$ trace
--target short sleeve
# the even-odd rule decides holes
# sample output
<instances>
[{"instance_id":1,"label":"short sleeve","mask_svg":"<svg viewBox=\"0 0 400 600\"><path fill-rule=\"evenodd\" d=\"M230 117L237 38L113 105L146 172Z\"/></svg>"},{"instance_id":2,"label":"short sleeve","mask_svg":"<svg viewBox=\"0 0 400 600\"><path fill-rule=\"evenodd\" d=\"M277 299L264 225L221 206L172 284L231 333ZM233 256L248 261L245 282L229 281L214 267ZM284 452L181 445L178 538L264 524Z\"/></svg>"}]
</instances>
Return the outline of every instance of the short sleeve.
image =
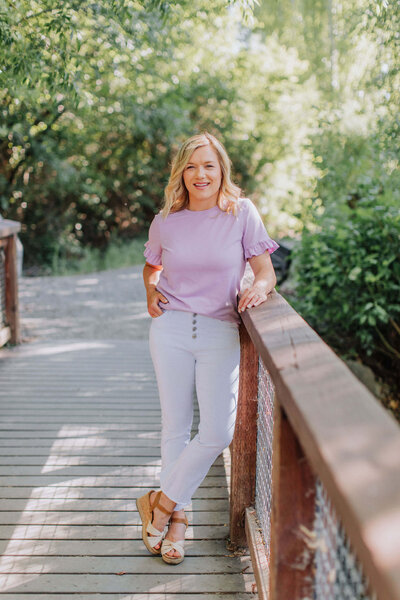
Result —
<instances>
[{"instance_id":1,"label":"short sleeve","mask_svg":"<svg viewBox=\"0 0 400 600\"><path fill-rule=\"evenodd\" d=\"M154 265L161 265L162 261L161 255L162 253L161 241L159 227L159 217L160 216L156 215L153 220L150 226L148 236L148 241L144 245L145 247L144 256L149 264Z\"/></svg>"},{"instance_id":2,"label":"short sleeve","mask_svg":"<svg viewBox=\"0 0 400 600\"><path fill-rule=\"evenodd\" d=\"M280 247L274 240L272 240L269 236L259 213L255 205L249 199L245 199L246 205L244 208L244 225L242 241L245 259L246 259L263 254L267 250L271 254Z\"/></svg>"}]
</instances>

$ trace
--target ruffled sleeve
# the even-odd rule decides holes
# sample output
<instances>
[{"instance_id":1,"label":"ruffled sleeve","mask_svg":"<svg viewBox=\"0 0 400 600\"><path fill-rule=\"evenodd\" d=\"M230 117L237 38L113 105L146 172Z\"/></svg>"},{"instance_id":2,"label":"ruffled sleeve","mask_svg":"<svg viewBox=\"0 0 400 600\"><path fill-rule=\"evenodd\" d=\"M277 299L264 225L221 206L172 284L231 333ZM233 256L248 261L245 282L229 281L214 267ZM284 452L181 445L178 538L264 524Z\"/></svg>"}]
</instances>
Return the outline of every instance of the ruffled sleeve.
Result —
<instances>
[{"instance_id":1,"label":"ruffled sleeve","mask_svg":"<svg viewBox=\"0 0 400 600\"><path fill-rule=\"evenodd\" d=\"M160 234L159 227L159 215L156 215L153 220L150 226L148 236L148 241L144 244L145 248L144 255L147 263L157 266L162 264L162 250Z\"/></svg>"},{"instance_id":2,"label":"ruffled sleeve","mask_svg":"<svg viewBox=\"0 0 400 600\"><path fill-rule=\"evenodd\" d=\"M267 250L271 254L279 248L279 244L269 237L257 208L255 206L249 199L245 199L247 210L244 210L244 225L242 241L245 259L263 254Z\"/></svg>"}]
</instances>

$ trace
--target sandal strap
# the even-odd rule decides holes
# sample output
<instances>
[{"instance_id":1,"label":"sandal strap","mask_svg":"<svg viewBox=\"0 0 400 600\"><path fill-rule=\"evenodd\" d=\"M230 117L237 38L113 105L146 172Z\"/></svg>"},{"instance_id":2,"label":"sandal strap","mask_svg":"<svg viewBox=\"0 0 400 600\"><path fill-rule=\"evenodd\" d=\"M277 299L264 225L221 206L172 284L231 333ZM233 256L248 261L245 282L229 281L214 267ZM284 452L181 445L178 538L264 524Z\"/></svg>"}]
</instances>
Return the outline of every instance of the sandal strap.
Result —
<instances>
[{"instance_id":1,"label":"sandal strap","mask_svg":"<svg viewBox=\"0 0 400 600\"><path fill-rule=\"evenodd\" d=\"M167 509L160 503L160 499L162 491L160 489L156 494L156 496L152 505L150 502L150 510L153 511L156 507L160 510L166 514L170 515L172 511Z\"/></svg>"},{"instance_id":2,"label":"sandal strap","mask_svg":"<svg viewBox=\"0 0 400 600\"><path fill-rule=\"evenodd\" d=\"M171 517L170 522L182 523L188 526L188 522L186 517L184 518L173 517L175 516Z\"/></svg>"},{"instance_id":3,"label":"sandal strap","mask_svg":"<svg viewBox=\"0 0 400 600\"><path fill-rule=\"evenodd\" d=\"M150 521L147 525L146 529L147 533L150 533L152 537L162 537L164 533L165 529L163 531L159 531L159 530L155 528L151 522Z\"/></svg>"},{"instance_id":4,"label":"sandal strap","mask_svg":"<svg viewBox=\"0 0 400 600\"><path fill-rule=\"evenodd\" d=\"M169 551L173 549L180 553L180 557L184 556L184 540L180 540L175 542L169 539L164 538L161 550L162 554L165 554L169 552Z\"/></svg>"}]
</instances>

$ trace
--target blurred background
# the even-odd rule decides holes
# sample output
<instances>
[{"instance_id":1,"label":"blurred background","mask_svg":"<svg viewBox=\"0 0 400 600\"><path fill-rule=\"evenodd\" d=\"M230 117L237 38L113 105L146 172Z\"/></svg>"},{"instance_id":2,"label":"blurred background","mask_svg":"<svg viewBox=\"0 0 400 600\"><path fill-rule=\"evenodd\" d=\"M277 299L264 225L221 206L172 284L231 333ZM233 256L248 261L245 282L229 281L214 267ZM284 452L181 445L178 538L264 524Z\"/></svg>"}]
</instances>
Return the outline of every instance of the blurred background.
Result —
<instances>
[{"instance_id":1,"label":"blurred background","mask_svg":"<svg viewBox=\"0 0 400 600\"><path fill-rule=\"evenodd\" d=\"M83 273L143 263L143 246L151 219L160 208L172 158L183 139L205 129L222 139L233 162L234 180L258 207L268 231L284 248L278 290L354 370L369 368L386 407L399 416L400 362L400 245L399 94L400 3L396 0L301 0L231 1L185 0L56 1L0 0L0 216L21 222L25 276Z\"/></svg>"}]
</instances>

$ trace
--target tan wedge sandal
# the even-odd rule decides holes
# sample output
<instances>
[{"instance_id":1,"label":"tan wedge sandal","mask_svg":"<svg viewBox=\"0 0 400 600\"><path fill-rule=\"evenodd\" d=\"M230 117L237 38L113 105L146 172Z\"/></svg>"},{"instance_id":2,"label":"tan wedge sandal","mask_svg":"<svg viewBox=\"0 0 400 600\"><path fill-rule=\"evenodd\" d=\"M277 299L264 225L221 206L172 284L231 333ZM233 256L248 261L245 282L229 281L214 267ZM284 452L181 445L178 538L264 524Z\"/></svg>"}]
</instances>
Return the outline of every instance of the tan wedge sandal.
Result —
<instances>
[{"instance_id":1,"label":"tan wedge sandal","mask_svg":"<svg viewBox=\"0 0 400 600\"><path fill-rule=\"evenodd\" d=\"M162 559L166 562L170 564L177 564L181 563L184 559L184 549L183 545L185 540L173 541L164 537L161 548L161 553ZM184 519L172 516L169 523L175 522L184 523L187 529L188 525L188 521L186 515ZM178 557L168 556L167 553L172 550L176 550L181 555Z\"/></svg>"},{"instance_id":2,"label":"tan wedge sandal","mask_svg":"<svg viewBox=\"0 0 400 600\"><path fill-rule=\"evenodd\" d=\"M153 511L156 507L163 512L171 516L172 511L167 509L160 504L161 490L159 490L156 494L153 505L150 500L150 495L156 490L150 490L148 493L141 497L136 499L136 505L142 521L142 539L147 549L153 554L157 555L161 553L161 548L157 549L153 548L162 540L165 532L165 527L163 531L158 530L151 524L154 517Z\"/></svg>"}]
</instances>

